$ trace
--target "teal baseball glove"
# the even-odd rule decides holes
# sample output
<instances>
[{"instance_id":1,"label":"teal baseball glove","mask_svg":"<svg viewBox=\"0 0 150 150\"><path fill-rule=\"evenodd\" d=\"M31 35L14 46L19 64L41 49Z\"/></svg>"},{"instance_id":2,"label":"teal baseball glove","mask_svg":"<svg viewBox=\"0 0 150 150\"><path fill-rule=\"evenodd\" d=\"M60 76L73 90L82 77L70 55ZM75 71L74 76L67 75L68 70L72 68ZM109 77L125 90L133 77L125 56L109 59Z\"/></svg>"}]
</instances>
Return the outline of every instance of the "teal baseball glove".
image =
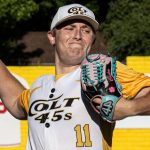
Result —
<instances>
[{"instance_id":1,"label":"teal baseball glove","mask_svg":"<svg viewBox=\"0 0 150 150\"><path fill-rule=\"evenodd\" d=\"M117 82L116 77L116 60L114 57L110 57L106 55L100 54L90 54L92 55L87 55L84 59L81 64L81 92L91 104L95 111L99 113L103 119L109 122L112 122L113 120L113 115L116 104L122 96L120 84ZM101 100L101 104L97 108L93 101L96 98L100 98Z\"/></svg>"}]
</instances>

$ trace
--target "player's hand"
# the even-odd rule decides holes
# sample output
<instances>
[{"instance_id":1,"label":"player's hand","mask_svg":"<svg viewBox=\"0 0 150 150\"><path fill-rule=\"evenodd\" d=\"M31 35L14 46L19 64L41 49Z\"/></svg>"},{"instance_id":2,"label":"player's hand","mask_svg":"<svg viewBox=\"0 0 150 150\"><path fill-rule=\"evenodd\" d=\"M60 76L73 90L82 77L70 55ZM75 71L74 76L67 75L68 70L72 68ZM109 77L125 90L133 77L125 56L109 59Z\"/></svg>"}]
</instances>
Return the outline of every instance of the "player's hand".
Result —
<instances>
[{"instance_id":1,"label":"player's hand","mask_svg":"<svg viewBox=\"0 0 150 150\"><path fill-rule=\"evenodd\" d=\"M94 110L100 114L102 118L108 121L108 122L112 122L113 120L113 115L116 104L118 101L122 96L120 89L121 86L119 84L116 80L116 62L115 58L110 57L106 55L98 54L93 54L91 55L90 55L84 59L81 65L81 85L82 93L90 103Z\"/></svg>"}]
</instances>

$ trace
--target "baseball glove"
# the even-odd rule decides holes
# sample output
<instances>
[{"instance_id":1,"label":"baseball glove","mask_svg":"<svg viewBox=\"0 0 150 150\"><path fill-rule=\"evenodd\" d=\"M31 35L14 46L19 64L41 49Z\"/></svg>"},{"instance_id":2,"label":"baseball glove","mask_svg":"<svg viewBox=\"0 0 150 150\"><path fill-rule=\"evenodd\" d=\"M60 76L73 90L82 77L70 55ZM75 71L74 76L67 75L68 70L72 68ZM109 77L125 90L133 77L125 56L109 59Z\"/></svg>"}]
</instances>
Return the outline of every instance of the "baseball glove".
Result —
<instances>
[{"instance_id":1,"label":"baseball glove","mask_svg":"<svg viewBox=\"0 0 150 150\"><path fill-rule=\"evenodd\" d=\"M121 91L120 93L121 88L120 84L117 82L116 77L116 60L114 57L110 57L106 55L100 54L90 54L92 55L87 55L83 60L81 64L81 93L85 95L86 98L90 103L96 112L98 112L105 121L112 122L113 120L113 115L115 107L116 104L121 97L122 96ZM99 110L96 106L94 102L93 103L94 98L99 98L101 99L101 103L99 106Z\"/></svg>"}]
</instances>

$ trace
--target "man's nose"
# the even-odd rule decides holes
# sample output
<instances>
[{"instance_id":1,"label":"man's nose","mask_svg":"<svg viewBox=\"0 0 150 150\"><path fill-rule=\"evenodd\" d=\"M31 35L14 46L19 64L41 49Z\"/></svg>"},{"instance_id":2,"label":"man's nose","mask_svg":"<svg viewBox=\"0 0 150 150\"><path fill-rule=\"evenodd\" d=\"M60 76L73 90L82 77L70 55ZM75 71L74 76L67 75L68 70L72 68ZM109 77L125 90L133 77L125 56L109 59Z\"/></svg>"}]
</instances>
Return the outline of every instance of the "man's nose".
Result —
<instances>
[{"instance_id":1,"label":"man's nose","mask_svg":"<svg viewBox=\"0 0 150 150\"><path fill-rule=\"evenodd\" d=\"M74 38L78 40L80 40L82 37L82 33L80 29L76 29L74 33Z\"/></svg>"}]
</instances>

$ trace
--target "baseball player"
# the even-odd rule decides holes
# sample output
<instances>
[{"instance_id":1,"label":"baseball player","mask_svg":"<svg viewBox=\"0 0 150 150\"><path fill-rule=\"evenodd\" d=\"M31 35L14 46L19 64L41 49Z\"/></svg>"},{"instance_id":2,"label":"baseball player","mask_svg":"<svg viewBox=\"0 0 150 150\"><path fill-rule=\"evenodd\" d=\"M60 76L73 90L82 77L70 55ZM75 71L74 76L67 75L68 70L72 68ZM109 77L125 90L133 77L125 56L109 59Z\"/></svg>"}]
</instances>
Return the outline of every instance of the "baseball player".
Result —
<instances>
[{"instance_id":1,"label":"baseball player","mask_svg":"<svg viewBox=\"0 0 150 150\"><path fill-rule=\"evenodd\" d=\"M1 61L1 68L2 68L0 76L0 95L5 105L11 113L14 116L19 119L28 119L28 126L29 132L26 150L111 150L112 144L112 136L115 123L113 121L114 119L118 119L133 115L144 114L150 114L150 105L147 101L150 89L150 78L145 76L130 69L119 62L116 65L117 75L117 79L122 88L121 90L114 85L120 94L116 107L114 105L114 113L110 119L111 123L105 119L91 107L91 103L81 94L82 89L81 82L81 71L84 72L80 65L84 57L90 50L95 38L95 33L98 28L99 24L95 19L93 12L87 8L79 4L71 4L59 8L51 23L50 31L48 33L49 42L55 47L55 61L56 75L44 75L38 78L32 85L30 89L24 89L9 73ZM4 87L2 87L4 77L7 81ZM127 101L125 100L131 98L136 102ZM11 102L7 101L8 95L12 100ZM137 107L138 101L141 105L141 108ZM98 90L103 91L100 86ZM100 105L101 101L96 102ZM91 62L95 62L94 58ZM114 75L113 83L114 83L115 77ZM98 100L102 100L101 96ZM110 73L110 78L112 77Z\"/></svg>"}]
</instances>

